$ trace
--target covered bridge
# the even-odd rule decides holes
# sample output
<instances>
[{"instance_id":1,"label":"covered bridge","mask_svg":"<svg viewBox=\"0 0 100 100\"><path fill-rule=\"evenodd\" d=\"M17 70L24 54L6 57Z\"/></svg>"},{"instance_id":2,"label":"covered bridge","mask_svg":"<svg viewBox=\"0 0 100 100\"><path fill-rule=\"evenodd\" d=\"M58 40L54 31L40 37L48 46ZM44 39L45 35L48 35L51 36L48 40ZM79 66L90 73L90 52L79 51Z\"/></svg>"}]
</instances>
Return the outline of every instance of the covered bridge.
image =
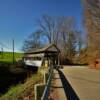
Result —
<instances>
[{"instance_id":1,"label":"covered bridge","mask_svg":"<svg viewBox=\"0 0 100 100\"><path fill-rule=\"evenodd\" d=\"M51 44L43 48L37 49L36 50L32 49L25 53L24 57L24 61L25 65L31 66L34 67L41 67L42 66L47 67L52 65L56 65L54 64L59 65L59 57L60 51L56 45L55 44Z\"/></svg>"}]
</instances>

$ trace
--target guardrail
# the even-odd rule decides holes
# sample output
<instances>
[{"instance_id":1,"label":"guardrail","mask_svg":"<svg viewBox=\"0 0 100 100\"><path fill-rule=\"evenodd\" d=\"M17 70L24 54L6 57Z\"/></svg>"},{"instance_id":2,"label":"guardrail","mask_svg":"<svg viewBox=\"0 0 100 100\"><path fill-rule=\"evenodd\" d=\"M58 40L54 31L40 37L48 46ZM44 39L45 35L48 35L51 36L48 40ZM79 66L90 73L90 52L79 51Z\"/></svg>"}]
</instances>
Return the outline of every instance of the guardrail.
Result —
<instances>
[{"instance_id":1,"label":"guardrail","mask_svg":"<svg viewBox=\"0 0 100 100\"><path fill-rule=\"evenodd\" d=\"M52 78L53 74L52 76L53 72L53 65L49 70L49 79L48 77L47 84L45 86L43 94L41 98L41 100L48 100L48 94L49 96L50 87Z\"/></svg>"}]
</instances>

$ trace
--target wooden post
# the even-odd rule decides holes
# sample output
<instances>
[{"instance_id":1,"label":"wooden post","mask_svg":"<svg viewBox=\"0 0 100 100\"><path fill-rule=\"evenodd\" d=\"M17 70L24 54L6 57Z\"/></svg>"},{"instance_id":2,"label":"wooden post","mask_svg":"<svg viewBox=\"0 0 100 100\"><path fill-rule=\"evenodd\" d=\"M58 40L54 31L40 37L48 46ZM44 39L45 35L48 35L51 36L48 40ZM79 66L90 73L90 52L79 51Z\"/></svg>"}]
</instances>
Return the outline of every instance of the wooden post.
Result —
<instances>
[{"instance_id":1,"label":"wooden post","mask_svg":"<svg viewBox=\"0 0 100 100\"><path fill-rule=\"evenodd\" d=\"M2 60L3 58L3 45L1 49L2 49L1 53L2 51L1 55L2 53Z\"/></svg>"},{"instance_id":2,"label":"wooden post","mask_svg":"<svg viewBox=\"0 0 100 100\"><path fill-rule=\"evenodd\" d=\"M48 66L49 68L49 63L48 54L47 52L47 58Z\"/></svg>"},{"instance_id":3,"label":"wooden post","mask_svg":"<svg viewBox=\"0 0 100 100\"><path fill-rule=\"evenodd\" d=\"M57 57L58 57L58 65L60 65L59 57L59 53Z\"/></svg>"},{"instance_id":4,"label":"wooden post","mask_svg":"<svg viewBox=\"0 0 100 100\"><path fill-rule=\"evenodd\" d=\"M14 63L14 39L12 40L13 50L13 65Z\"/></svg>"}]
</instances>

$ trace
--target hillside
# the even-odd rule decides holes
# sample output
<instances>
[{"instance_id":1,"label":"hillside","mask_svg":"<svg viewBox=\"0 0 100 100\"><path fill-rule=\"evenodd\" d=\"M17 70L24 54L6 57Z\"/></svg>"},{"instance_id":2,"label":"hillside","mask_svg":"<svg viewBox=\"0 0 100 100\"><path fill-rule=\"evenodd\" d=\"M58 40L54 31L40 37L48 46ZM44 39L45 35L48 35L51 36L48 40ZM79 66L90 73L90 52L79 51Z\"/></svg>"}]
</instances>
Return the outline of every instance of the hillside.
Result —
<instances>
[{"instance_id":1,"label":"hillside","mask_svg":"<svg viewBox=\"0 0 100 100\"><path fill-rule=\"evenodd\" d=\"M4 53L0 53L0 62L2 62L11 63L13 60L13 53L11 52L2 52ZM23 54L24 53L19 53L15 52L14 55L15 61L17 61L22 58Z\"/></svg>"}]
</instances>

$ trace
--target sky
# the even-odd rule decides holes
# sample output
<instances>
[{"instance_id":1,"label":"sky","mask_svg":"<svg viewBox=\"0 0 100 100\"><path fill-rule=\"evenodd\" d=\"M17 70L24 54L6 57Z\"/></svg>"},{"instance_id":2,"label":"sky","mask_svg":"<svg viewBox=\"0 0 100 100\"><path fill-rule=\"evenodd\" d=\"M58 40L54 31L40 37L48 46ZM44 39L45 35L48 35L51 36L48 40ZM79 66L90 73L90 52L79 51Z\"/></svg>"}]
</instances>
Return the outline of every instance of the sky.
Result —
<instances>
[{"instance_id":1,"label":"sky","mask_svg":"<svg viewBox=\"0 0 100 100\"><path fill-rule=\"evenodd\" d=\"M76 19L78 24L78 28L82 29L82 9L81 0L0 0L0 51L1 49L1 44L5 45L3 49L6 51L12 51L12 39L16 40L15 41L15 50L16 52L20 52L24 41L32 32L34 32L37 26L36 21L40 18L41 18L43 14L47 14L51 16L74 16Z\"/></svg>"}]
</instances>

